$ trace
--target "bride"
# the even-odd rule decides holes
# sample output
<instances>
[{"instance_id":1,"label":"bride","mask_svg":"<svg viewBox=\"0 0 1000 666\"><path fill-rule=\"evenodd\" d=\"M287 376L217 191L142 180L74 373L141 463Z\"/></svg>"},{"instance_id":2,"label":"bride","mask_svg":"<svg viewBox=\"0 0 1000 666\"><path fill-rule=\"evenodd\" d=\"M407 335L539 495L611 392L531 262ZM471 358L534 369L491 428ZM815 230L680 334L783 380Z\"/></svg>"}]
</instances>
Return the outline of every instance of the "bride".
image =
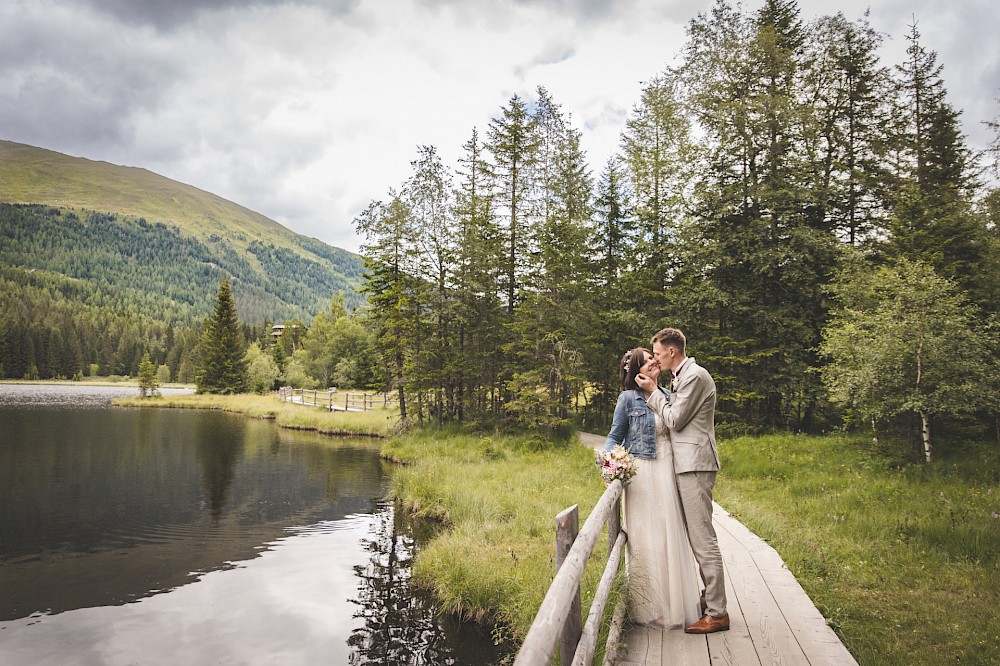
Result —
<instances>
[{"instance_id":1,"label":"bride","mask_svg":"<svg viewBox=\"0 0 1000 666\"><path fill-rule=\"evenodd\" d=\"M661 371L651 352L644 348L635 348L626 353L621 360L619 376L623 389L618 398L611 429L604 446L607 451L621 444L639 460L637 473L625 488L624 509L624 527L628 535L626 560L631 620L636 623L668 628L683 627L701 618L701 581L687 534L675 479L669 432L658 415L648 408L644 392L634 382L639 373L656 380Z\"/></svg>"}]
</instances>

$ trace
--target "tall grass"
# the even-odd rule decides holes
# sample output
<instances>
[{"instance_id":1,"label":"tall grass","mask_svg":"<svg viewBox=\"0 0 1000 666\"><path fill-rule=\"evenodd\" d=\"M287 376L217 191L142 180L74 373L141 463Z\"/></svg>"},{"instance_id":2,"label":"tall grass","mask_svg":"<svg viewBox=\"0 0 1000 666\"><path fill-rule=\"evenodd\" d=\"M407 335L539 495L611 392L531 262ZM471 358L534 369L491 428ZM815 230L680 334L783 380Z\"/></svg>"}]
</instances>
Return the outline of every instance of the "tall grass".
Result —
<instances>
[{"instance_id":1,"label":"tall grass","mask_svg":"<svg viewBox=\"0 0 1000 666\"><path fill-rule=\"evenodd\" d=\"M394 494L415 514L441 520L448 526L419 552L414 568L414 582L431 590L445 610L470 619L492 623L498 626L498 639L518 641L526 633L554 576L555 515L573 504L579 504L581 526L604 491L593 463L593 453L575 440L551 443L537 438L495 435L488 438L456 430L426 430L390 440L383 448L383 455L402 463L392 473ZM607 559L607 539L601 538L589 563L582 585L583 608L588 609Z\"/></svg>"},{"instance_id":2,"label":"tall grass","mask_svg":"<svg viewBox=\"0 0 1000 666\"><path fill-rule=\"evenodd\" d=\"M782 435L722 441L723 470L716 488L716 499L759 536L771 543L862 665L1000 664L1000 450L994 445L975 445L948 452L936 463L907 463L871 450L866 442L841 438Z\"/></svg>"},{"instance_id":3,"label":"tall grass","mask_svg":"<svg viewBox=\"0 0 1000 666\"><path fill-rule=\"evenodd\" d=\"M264 395L243 394L233 395L192 394L158 396L151 398L134 397L114 399L113 404L125 407L151 407L211 409L241 413L254 418L272 419L281 427L311 431L332 435L359 435L381 437L391 434L398 422L398 411L394 408L378 408L364 412L332 412L322 407L316 407L285 402L279 399L276 394Z\"/></svg>"}]
</instances>

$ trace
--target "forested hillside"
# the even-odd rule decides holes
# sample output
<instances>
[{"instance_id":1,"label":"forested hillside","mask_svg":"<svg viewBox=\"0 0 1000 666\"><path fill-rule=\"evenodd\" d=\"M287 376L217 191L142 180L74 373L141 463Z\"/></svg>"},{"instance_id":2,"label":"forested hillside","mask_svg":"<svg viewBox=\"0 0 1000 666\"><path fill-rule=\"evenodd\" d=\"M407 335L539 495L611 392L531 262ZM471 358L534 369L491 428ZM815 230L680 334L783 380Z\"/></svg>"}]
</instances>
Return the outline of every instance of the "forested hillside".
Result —
<instances>
[{"instance_id":1,"label":"forested hillside","mask_svg":"<svg viewBox=\"0 0 1000 666\"><path fill-rule=\"evenodd\" d=\"M251 326L294 319L307 322L339 293L349 308L360 306L361 257L290 232L271 220L207 193L144 171L85 160L0 140L0 377L70 377L97 365L100 374L133 374L144 350L150 349L154 362L169 364L175 377L191 350L180 343L189 329L210 313L220 280L229 277L241 321Z\"/></svg>"}]
</instances>

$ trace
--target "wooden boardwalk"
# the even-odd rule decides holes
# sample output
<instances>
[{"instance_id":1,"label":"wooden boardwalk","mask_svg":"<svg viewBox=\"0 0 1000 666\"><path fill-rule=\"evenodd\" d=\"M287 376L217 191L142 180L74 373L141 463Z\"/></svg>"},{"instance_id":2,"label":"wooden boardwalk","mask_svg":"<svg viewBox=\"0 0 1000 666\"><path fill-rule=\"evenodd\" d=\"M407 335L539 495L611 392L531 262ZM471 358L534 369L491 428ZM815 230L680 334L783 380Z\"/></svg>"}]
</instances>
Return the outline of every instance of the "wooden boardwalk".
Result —
<instances>
[{"instance_id":1,"label":"wooden boardwalk","mask_svg":"<svg viewBox=\"0 0 1000 666\"><path fill-rule=\"evenodd\" d=\"M713 517L725 566L727 601L732 629L705 636L685 634L682 629L667 630L641 626L627 626L614 663L618 666L658 665L669 666L857 666L857 662L835 634L774 549L716 504ZM605 439L591 435L581 435L583 445L599 448Z\"/></svg>"},{"instance_id":2,"label":"wooden boardwalk","mask_svg":"<svg viewBox=\"0 0 1000 666\"><path fill-rule=\"evenodd\" d=\"M682 629L666 630L637 626L627 628L616 662L619 666L649 665L678 666L790 666L857 666L857 662L846 649L773 548L715 504L714 520L725 565L727 600L731 624L730 631L701 636L685 634Z\"/></svg>"}]
</instances>

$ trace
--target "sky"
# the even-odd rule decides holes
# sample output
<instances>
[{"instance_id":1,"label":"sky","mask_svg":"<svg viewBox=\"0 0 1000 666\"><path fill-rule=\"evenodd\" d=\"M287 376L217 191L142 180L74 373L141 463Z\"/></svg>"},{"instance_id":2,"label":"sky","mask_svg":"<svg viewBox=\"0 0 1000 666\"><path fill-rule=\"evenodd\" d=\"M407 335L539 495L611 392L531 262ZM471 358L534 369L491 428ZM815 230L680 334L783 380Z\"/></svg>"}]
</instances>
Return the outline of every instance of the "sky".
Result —
<instances>
[{"instance_id":1,"label":"sky","mask_svg":"<svg viewBox=\"0 0 1000 666\"><path fill-rule=\"evenodd\" d=\"M690 20L712 8L709 0L0 0L0 138L95 160L140 167L219 195L269 217L294 231L355 252L364 241L354 231L354 217L408 177L419 145L434 145L447 166L454 168L474 127L482 134L514 93L530 100L543 85L581 133L590 166L596 175L613 153L643 84L679 58ZM902 63L910 24L915 18L924 48L937 53L951 105L962 111L963 131L972 150L984 149L993 137L983 122L1000 116L1000 2L986 0L798 0L804 22L839 11L852 21L869 9L871 26L885 35L882 64ZM759 8L762 0L748 0L742 5L749 13Z\"/></svg>"}]
</instances>

